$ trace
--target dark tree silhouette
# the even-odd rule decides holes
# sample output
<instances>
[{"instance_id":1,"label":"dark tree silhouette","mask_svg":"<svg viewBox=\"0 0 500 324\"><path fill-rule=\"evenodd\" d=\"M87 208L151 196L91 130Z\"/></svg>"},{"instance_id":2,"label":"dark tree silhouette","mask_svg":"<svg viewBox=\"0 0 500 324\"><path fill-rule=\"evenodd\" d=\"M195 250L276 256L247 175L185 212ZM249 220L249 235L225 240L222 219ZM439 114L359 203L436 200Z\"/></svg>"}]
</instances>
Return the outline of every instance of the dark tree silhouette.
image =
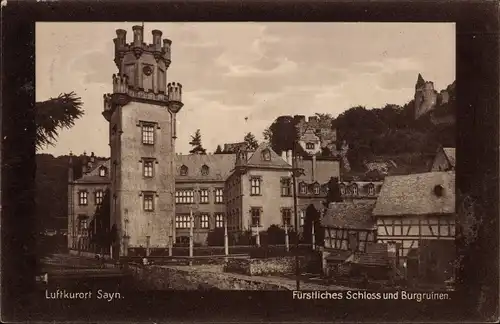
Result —
<instances>
[{"instance_id":1,"label":"dark tree silhouette","mask_svg":"<svg viewBox=\"0 0 500 324\"><path fill-rule=\"evenodd\" d=\"M251 134L250 132L246 134L244 138L244 142L247 144L247 148L250 150L255 150L257 149L259 144L258 143L255 137L252 133Z\"/></svg>"},{"instance_id":2,"label":"dark tree silhouette","mask_svg":"<svg viewBox=\"0 0 500 324\"><path fill-rule=\"evenodd\" d=\"M36 123L36 137L35 141L37 150L49 145L53 145L58 135L58 131L65 128L68 129L74 126L75 121L85 114L82 107L83 103L80 98L73 92L69 93L62 94L55 98L51 98L48 100L36 103L35 107L36 111L35 119Z\"/></svg>"},{"instance_id":3,"label":"dark tree silhouette","mask_svg":"<svg viewBox=\"0 0 500 324\"><path fill-rule=\"evenodd\" d=\"M198 130L194 133L196 134L192 136L191 137L192 140L188 143L193 146L193 149L188 153L193 154L206 154L206 149L202 148L201 135L200 129L196 129Z\"/></svg>"},{"instance_id":4,"label":"dark tree silhouette","mask_svg":"<svg viewBox=\"0 0 500 324\"><path fill-rule=\"evenodd\" d=\"M222 149L220 145L217 145L217 147L214 153L215 154L221 154L223 153Z\"/></svg>"},{"instance_id":5,"label":"dark tree silhouette","mask_svg":"<svg viewBox=\"0 0 500 324\"><path fill-rule=\"evenodd\" d=\"M324 203L325 207L327 208L331 202L342 202L343 200L341 196L341 194L339 184L339 179L336 177L331 177L328 183L328 190L326 199Z\"/></svg>"},{"instance_id":6,"label":"dark tree silhouette","mask_svg":"<svg viewBox=\"0 0 500 324\"><path fill-rule=\"evenodd\" d=\"M315 243L321 246L324 239L324 232L322 229L320 222L320 213L311 203L306 209L303 230L304 228L303 237L304 242L308 243L312 243L312 225L314 221L315 227Z\"/></svg>"},{"instance_id":7,"label":"dark tree silhouette","mask_svg":"<svg viewBox=\"0 0 500 324\"><path fill-rule=\"evenodd\" d=\"M103 200L101 205L97 206L93 219L90 223L89 227L90 233L90 240L92 244L96 247L96 252L102 253L103 251L108 249L112 241L110 229L110 218L111 214L110 197L110 191L108 188L103 195Z\"/></svg>"}]
</instances>

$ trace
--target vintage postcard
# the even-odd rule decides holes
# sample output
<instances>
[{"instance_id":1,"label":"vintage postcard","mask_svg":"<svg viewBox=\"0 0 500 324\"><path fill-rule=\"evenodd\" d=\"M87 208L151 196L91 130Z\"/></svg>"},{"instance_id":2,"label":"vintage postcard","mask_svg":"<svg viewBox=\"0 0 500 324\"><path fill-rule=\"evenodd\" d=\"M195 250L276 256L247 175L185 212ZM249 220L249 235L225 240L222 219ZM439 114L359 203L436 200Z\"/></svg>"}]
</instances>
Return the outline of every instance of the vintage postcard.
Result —
<instances>
[{"instance_id":1,"label":"vintage postcard","mask_svg":"<svg viewBox=\"0 0 500 324\"><path fill-rule=\"evenodd\" d=\"M477 212L478 196L459 190L462 146L459 108L461 95L458 78L457 39L460 27L454 22L313 22L245 21L162 22L145 17L136 21L34 21L34 136L36 170L33 190L36 245L35 294L47 312L40 318L60 320L93 318L79 313L84 308L108 315L105 320L144 321L145 301L153 295L156 305L147 312L157 313L163 300L167 308L187 302L198 311L206 308L205 320L226 320L228 302L216 302L227 298L268 307L290 303L282 321L298 320L289 309L336 304L353 313L361 304L375 314L381 304L410 309L428 305L450 306L459 298L467 256L463 247L474 243L486 221L466 216ZM139 303L134 317L120 318L120 310L128 314ZM349 320L337 314L332 320ZM370 321L369 315L355 320Z\"/></svg>"}]
</instances>

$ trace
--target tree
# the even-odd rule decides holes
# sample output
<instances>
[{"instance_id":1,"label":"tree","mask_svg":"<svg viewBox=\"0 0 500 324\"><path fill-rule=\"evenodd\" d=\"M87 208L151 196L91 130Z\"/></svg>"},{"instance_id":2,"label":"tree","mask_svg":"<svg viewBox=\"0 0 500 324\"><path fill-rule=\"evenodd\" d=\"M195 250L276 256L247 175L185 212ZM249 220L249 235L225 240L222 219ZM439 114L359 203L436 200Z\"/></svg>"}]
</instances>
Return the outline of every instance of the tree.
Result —
<instances>
[{"instance_id":1,"label":"tree","mask_svg":"<svg viewBox=\"0 0 500 324\"><path fill-rule=\"evenodd\" d=\"M58 135L58 129L68 129L74 126L75 121L85 114L82 107L83 103L80 97L77 97L73 91L69 93L61 94L56 98L51 98L48 100L36 103L35 107L36 111L35 119L36 125L36 136L35 143L38 150L49 145L53 145Z\"/></svg>"},{"instance_id":2,"label":"tree","mask_svg":"<svg viewBox=\"0 0 500 324\"><path fill-rule=\"evenodd\" d=\"M93 220L90 222L89 226L91 243L95 244L97 251L95 252L101 252L109 247L112 242L110 227L111 208L110 201L110 190L108 189L104 192L102 203L96 207Z\"/></svg>"},{"instance_id":3,"label":"tree","mask_svg":"<svg viewBox=\"0 0 500 324\"><path fill-rule=\"evenodd\" d=\"M250 132L246 134L244 138L244 142L248 145L247 146L248 149L253 151L257 149L259 144L258 143L254 135Z\"/></svg>"},{"instance_id":4,"label":"tree","mask_svg":"<svg viewBox=\"0 0 500 324\"><path fill-rule=\"evenodd\" d=\"M265 129L263 133L263 137L266 142L271 143L272 139L272 132L269 127Z\"/></svg>"},{"instance_id":5,"label":"tree","mask_svg":"<svg viewBox=\"0 0 500 324\"><path fill-rule=\"evenodd\" d=\"M340 190L339 183L339 179L336 177L331 177L328 183L328 189L327 196L325 202L325 207L328 207L331 202L341 202L343 201Z\"/></svg>"},{"instance_id":6,"label":"tree","mask_svg":"<svg viewBox=\"0 0 500 324\"><path fill-rule=\"evenodd\" d=\"M269 142L273 150L279 154L280 152L289 150L293 149L293 145L298 139L298 131L296 127L296 120L291 116L281 116L276 119L264 133L264 137L269 138Z\"/></svg>"},{"instance_id":7,"label":"tree","mask_svg":"<svg viewBox=\"0 0 500 324\"><path fill-rule=\"evenodd\" d=\"M192 148L194 149L190 150L190 154L206 154L206 148L205 150L202 146L201 139L201 134L200 129L197 129L194 136L191 136L192 140L188 143L194 147Z\"/></svg>"},{"instance_id":8,"label":"tree","mask_svg":"<svg viewBox=\"0 0 500 324\"><path fill-rule=\"evenodd\" d=\"M221 154L223 153L222 149L220 145L217 145L217 147L214 153L215 154Z\"/></svg>"}]
</instances>

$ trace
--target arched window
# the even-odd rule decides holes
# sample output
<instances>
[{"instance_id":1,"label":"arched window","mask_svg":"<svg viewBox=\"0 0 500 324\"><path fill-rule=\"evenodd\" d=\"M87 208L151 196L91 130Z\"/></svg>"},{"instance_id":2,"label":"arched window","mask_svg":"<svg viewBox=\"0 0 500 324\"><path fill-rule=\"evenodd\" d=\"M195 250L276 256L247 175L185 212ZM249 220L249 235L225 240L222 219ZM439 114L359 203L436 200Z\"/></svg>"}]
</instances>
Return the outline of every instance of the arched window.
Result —
<instances>
[{"instance_id":1,"label":"arched window","mask_svg":"<svg viewBox=\"0 0 500 324\"><path fill-rule=\"evenodd\" d=\"M305 183L301 182L299 186L300 194L306 194L307 192L307 185Z\"/></svg>"},{"instance_id":2,"label":"arched window","mask_svg":"<svg viewBox=\"0 0 500 324\"><path fill-rule=\"evenodd\" d=\"M99 170L99 176L101 177L105 177L107 173L107 168L105 167L101 167Z\"/></svg>"},{"instance_id":3,"label":"arched window","mask_svg":"<svg viewBox=\"0 0 500 324\"><path fill-rule=\"evenodd\" d=\"M358 194L358 188L357 184L352 184L351 189L351 191L352 195L357 196Z\"/></svg>"},{"instance_id":4,"label":"arched window","mask_svg":"<svg viewBox=\"0 0 500 324\"><path fill-rule=\"evenodd\" d=\"M180 169L180 175L182 176L186 176L188 173L188 167L184 165L182 165Z\"/></svg>"},{"instance_id":5,"label":"arched window","mask_svg":"<svg viewBox=\"0 0 500 324\"><path fill-rule=\"evenodd\" d=\"M341 195L345 195L346 193L346 188L344 184L340 184L339 186Z\"/></svg>"},{"instance_id":6,"label":"arched window","mask_svg":"<svg viewBox=\"0 0 500 324\"><path fill-rule=\"evenodd\" d=\"M320 193L320 186L317 182L315 185L314 183L314 193L315 195L319 195Z\"/></svg>"},{"instance_id":7,"label":"arched window","mask_svg":"<svg viewBox=\"0 0 500 324\"><path fill-rule=\"evenodd\" d=\"M375 193L375 186L373 184L369 184L368 187L368 195L374 195Z\"/></svg>"},{"instance_id":8,"label":"arched window","mask_svg":"<svg viewBox=\"0 0 500 324\"><path fill-rule=\"evenodd\" d=\"M209 174L209 167L207 165L203 165L201 168L201 173L204 177L205 176Z\"/></svg>"}]
</instances>

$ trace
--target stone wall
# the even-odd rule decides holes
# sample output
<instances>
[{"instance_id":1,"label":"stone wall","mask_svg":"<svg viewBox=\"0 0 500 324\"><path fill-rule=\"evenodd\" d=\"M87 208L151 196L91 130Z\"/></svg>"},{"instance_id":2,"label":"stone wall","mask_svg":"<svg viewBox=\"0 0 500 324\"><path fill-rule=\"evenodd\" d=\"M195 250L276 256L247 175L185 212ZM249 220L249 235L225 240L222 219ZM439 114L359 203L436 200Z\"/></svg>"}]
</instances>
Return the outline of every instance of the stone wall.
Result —
<instances>
[{"instance_id":1,"label":"stone wall","mask_svg":"<svg viewBox=\"0 0 500 324\"><path fill-rule=\"evenodd\" d=\"M129 266L127 270L131 272L135 281L135 286L140 290L197 290L204 289L209 290L213 289L218 290L289 290L291 288L278 284L257 279L246 278L243 276L234 275L216 271L203 271L187 268L182 269L178 267L156 266L150 266L146 267L140 266Z\"/></svg>"},{"instance_id":2,"label":"stone wall","mask_svg":"<svg viewBox=\"0 0 500 324\"><path fill-rule=\"evenodd\" d=\"M255 259L229 259L224 269L225 272L238 273L253 276L262 276L274 274L278 274L295 273L295 257L277 257L279 258ZM305 257L299 257L300 268L303 273L307 267L307 261Z\"/></svg>"}]
</instances>

